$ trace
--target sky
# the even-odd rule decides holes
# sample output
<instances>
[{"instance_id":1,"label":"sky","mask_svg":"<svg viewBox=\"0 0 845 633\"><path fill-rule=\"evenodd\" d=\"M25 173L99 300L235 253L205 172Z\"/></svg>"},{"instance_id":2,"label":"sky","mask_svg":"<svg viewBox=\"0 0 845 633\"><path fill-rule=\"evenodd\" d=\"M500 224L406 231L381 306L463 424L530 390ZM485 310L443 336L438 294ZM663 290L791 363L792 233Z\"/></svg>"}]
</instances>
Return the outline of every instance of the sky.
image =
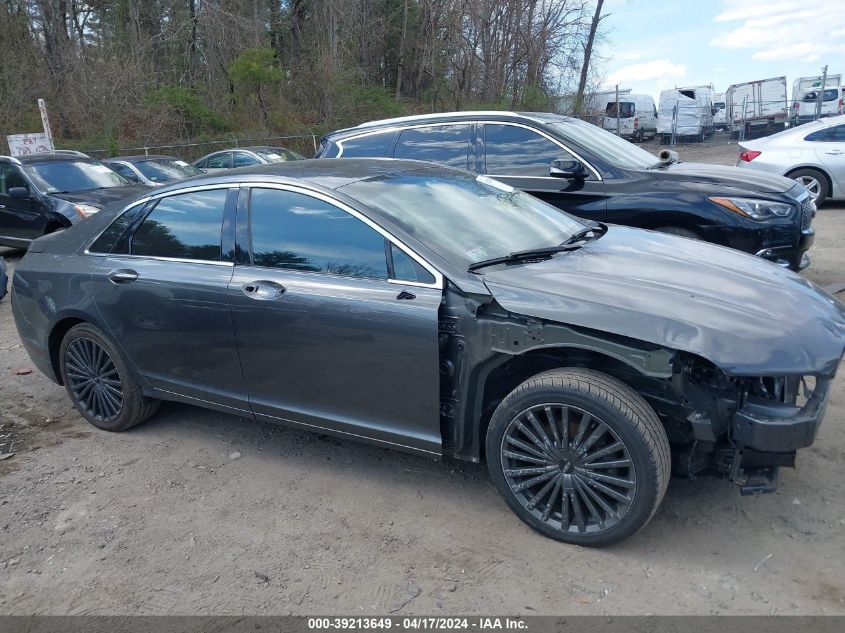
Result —
<instances>
[{"instance_id":1,"label":"sky","mask_svg":"<svg viewBox=\"0 0 845 633\"><path fill-rule=\"evenodd\" d=\"M657 102L661 90L678 86L713 85L717 92L724 92L730 84L785 75L790 96L793 79L803 76L821 75L821 66L828 63L828 74L845 73L845 1L835 0L606 0L603 13L610 14L603 21L605 39L596 51L605 59L605 87L612 88L615 83L636 93L651 94Z\"/></svg>"}]
</instances>

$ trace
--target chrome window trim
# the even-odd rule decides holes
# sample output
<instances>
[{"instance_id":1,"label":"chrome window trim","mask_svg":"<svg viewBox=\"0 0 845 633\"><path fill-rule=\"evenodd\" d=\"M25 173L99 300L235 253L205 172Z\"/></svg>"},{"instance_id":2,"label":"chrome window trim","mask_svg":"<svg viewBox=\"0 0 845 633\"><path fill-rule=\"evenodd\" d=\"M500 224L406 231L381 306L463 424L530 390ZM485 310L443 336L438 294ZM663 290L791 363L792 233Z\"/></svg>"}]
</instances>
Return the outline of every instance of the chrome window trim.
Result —
<instances>
[{"instance_id":1,"label":"chrome window trim","mask_svg":"<svg viewBox=\"0 0 845 633\"><path fill-rule=\"evenodd\" d=\"M544 131L531 126L520 123L507 121L479 121L478 123L483 125L487 124L504 125L523 128L541 135L551 142L569 153L584 164L593 174L600 183L603 179L599 172L587 161L574 151L563 143L552 137ZM485 175L492 177L531 178L540 178L560 181L561 179L549 176L524 176L513 174L495 174L485 173ZM486 145L486 131L484 137L484 143L485 147L484 154L484 165L486 171L486 158L487 154Z\"/></svg>"},{"instance_id":2,"label":"chrome window trim","mask_svg":"<svg viewBox=\"0 0 845 633\"><path fill-rule=\"evenodd\" d=\"M204 260L184 258L179 258L159 256L140 255L126 254L109 254L106 256L111 256L117 258L124 258L142 260L150 260L183 263L188 263L209 265L222 266L234 266L234 262L224 261L220 261Z\"/></svg>"},{"instance_id":3,"label":"chrome window trim","mask_svg":"<svg viewBox=\"0 0 845 633\"><path fill-rule=\"evenodd\" d=\"M433 276L435 281L431 283L398 280L389 278L385 280L377 278L353 277L328 273L309 271L298 271L296 269L268 268L275 271L286 270L293 272L311 272L315 274L326 275L356 279L367 279L399 285L405 285L442 290L445 286L444 275L432 265L392 234L356 210L339 200L323 192L300 185L265 182L241 182L239 187L250 188L274 189L293 192L312 197L332 205L360 220L385 238L419 264Z\"/></svg>"}]
</instances>

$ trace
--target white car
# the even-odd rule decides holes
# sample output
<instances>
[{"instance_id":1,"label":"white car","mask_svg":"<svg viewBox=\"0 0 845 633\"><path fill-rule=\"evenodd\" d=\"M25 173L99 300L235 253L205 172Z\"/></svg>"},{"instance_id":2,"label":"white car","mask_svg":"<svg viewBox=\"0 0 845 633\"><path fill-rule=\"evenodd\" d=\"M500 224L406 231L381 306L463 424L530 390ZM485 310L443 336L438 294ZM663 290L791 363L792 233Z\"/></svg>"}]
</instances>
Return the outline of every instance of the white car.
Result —
<instances>
[{"instance_id":1,"label":"white car","mask_svg":"<svg viewBox=\"0 0 845 633\"><path fill-rule=\"evenodd\" d=\"M735 166L742 168L764 171L793 178L808 189L818 205L827 199L845 199L845 115L839 115L792 128L770 136L738 143L743 149Z\"/></svg>"}]
</instances>

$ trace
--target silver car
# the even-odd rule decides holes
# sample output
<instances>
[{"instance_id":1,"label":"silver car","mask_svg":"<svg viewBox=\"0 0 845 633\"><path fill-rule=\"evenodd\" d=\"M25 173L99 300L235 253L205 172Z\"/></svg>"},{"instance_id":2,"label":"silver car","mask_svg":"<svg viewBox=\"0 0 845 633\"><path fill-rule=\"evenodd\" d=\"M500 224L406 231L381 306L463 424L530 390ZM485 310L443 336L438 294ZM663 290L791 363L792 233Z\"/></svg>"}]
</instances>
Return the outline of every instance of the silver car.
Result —
<instances>
[{"instance_id":1,"label":"silver car","mask_svg":"<svg viewBox=\"0 0 845 633\"><path fill-rule=\"evenodd\" d=\"M839 115L792 128L774 135L738 143L743 149L738 158L737 167L760 170L793 178L809 190L816 203L820 204L827 199L845 199L845 115Z\"/></svg>"},{"instance_id":2,"label":"silver car","mask_svg":"<svg viewBox=\"0 0 845 633\"><path fill-rule=\"evenodd\" d=\"M228 169L304 159L298 152L281 147L261 146L234 148L211 153L194 162L193 166L207 173L213 173Z\"/></svg>"}]
</instances>

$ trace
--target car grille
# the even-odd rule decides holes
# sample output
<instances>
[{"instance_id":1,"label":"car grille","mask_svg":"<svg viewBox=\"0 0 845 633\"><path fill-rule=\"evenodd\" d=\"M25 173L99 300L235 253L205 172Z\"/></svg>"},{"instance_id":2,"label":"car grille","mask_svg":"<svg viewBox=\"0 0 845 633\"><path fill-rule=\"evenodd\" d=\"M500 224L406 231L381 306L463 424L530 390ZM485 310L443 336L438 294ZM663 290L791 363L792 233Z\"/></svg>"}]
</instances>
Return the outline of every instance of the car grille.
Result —
<instances>
[{"instance_id":1,"label":"car grille","mask_svg":"<svg viewBox=\"0 0 845 633\"><path fill-rule=\"evenodd\" d=\"M802 204L801 231L808 231L811 227L812 221L816 213L816 206L811 197L807 197Z\"/></svg>"}]
</instances>

